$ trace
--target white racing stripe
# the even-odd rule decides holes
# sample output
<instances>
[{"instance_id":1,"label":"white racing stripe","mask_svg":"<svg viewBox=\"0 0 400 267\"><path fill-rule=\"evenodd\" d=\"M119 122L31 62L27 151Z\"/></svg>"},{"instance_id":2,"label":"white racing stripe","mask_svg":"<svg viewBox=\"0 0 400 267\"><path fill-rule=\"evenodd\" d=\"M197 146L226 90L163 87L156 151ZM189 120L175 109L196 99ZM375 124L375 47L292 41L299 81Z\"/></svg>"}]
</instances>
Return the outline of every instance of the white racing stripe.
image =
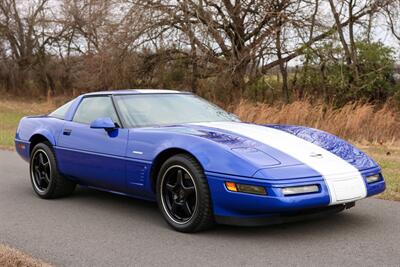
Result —
<instances>
[{"instance_id":1,"label":"white racing stripe","mask_svg":"<svg viewBox=\"0 0 400 267\"><path fill-rule=\"evenodd\" d=\"M276 129L259 125L233 122L213 122L211 123L195 123L198 125L224 130L258 141L283 152L287 154L310 167L322 175L328 188L330 195L330 205L347 202L367 197L367 192L363 177L357 169L346 161L326 150L314 144L289 133Z\"/></svg>"}]
</instances>

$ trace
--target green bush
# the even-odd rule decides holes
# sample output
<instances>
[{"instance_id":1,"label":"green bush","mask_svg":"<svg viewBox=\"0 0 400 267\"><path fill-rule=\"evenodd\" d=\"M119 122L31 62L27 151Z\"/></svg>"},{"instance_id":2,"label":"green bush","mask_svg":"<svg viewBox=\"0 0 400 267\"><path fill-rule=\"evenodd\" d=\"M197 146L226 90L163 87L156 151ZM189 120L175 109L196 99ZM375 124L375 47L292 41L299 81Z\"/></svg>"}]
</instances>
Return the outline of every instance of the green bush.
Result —
<instances>
[{"instance_id":1,"label":"green bush","mask_svg":"<svg viewBox=\"0 0 400 267\"><path fill-rule=\"evenodd\" d=\"M342 49L329 43L322 46L315 50L311 50L304 56L309 58L309 67L300 69L297 86L301 87L305 95L314 98L323 98L340 106L350 101L363 100L369 102L382 102L399 94L399 87L395 82L393 77L395 69L394 51L390 48L379 42L372 43L360 41L356 43L357 51L357 66L358 78L350 67L345 63L345 56Z\"/></svg>"}]
</instances>

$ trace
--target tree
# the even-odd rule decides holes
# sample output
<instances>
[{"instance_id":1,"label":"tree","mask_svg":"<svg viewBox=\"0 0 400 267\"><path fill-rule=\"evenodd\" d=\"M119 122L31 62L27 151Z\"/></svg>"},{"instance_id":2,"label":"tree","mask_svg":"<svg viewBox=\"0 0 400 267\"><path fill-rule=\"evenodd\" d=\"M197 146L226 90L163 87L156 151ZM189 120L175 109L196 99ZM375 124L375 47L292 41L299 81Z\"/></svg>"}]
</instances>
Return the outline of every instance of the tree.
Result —
<instances>
[{"instance_id":1,"label":"tree","mask_svg":"<svg viewBox=\"0 0 400 267\"><path fill-rule=\"evenodd\" d=\"M267 88L280 88L283 101L287 102L294 96L303 97L305 88L312 82L307 72L313 73L317 63L321 77L328 78L327 72L331 63L336 60L324 52L330 46L341 50L338 59L344 60L345 76L340 77L349 90L357 92L362 84L359 44L365 28L368 42L372 43L371 27L383 21L377 19L384 13L394 37L400 38L398 28L400 19L396 11L400 6L400 0L273 0L269 1L255 0L72 0L2 0L0 5L0 81L6 88L19 88L33 91L36 87L42 91L67 92L72 89L91 90L130 87L160 87L189 88L194 92L208 95L219 101L232 103L250 95L252 88L265 91L268 75L278 72L279 81ZM289 72L298 61L304 64L296 67L296 74L292 76ZM299 83L292 80L304 77ZM325 90L324 96L328 96L329 91Z\"/></svg>"},{"instance_id":2,"label":"tree","mask_svg":"<svg viewBox=\"0 0 400 267\"><path fill-rule=\"evenodd\" d=\"M0 35L5 43L5 48L9 51L5 54L9 54L11 59L16 63L17 69L20 73L15 81L15 86L19 88L23 87L27 70L31 69L39 63L41 54L40 53L49 42L49 38L46 38L45 34L44 25L46 21L46 15L45 11L48 0L33 1L27 6L22 6L21 1L13 0L4 0L0 2Z\"/></svg>"},{"instance_id":3,"label":"tree","mask_svg":"<svg viewBox=\"0 0 400 267\"><path fill-rule=\"evenodd\" d=\"M387 20L387 24L393 35L400 43L400 16L399 12L400 8L400 0L394 0L386 6L384 8L384 14Z\"/></svg>"},{"instance_id":4,"label":"tree","mask_svg":"<svg viewBox=\"0 0 400 267\"><path fill-rule=\"evenodd\" d=\"M174 32L183 38L182 42L189 44L192 51L196 51L196 57L201 57L202 61L212 64L215 72L222 73L229 79L232 90L233 99L239 99L243 94L246 82L246 75L251 64L257 64L260 51L270 52L272 48L265 49L275 39L278 32L277 28L289 21L299 7L298 1L285 0L281 1L230 1L186 0L176 1L160 0L154 1L132 0L133 8L140 8L149 12L149 18L154 23L151 30L158 29L160 34L169 35ZM279 17L279 23L275 20Z\"/></svg>"}]
</instances>

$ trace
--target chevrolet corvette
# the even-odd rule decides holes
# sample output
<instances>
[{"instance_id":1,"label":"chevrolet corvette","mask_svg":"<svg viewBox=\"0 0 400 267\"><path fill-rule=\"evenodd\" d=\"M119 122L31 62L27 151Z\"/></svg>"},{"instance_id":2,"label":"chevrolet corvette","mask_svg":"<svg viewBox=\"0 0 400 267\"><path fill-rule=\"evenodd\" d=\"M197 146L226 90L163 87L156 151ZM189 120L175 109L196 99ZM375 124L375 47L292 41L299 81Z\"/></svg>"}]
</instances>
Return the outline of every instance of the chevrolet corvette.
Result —
<instances>
[{"instance_id":1,"label":"chevrolet corvette","mask_svg":"<svg viewBox=\"0 0 400 267\"><path fill-rule=\"evenodd\" d=\"M78 185L157 202L162 216L173 229L183 232L194 232L206 229L216 223L249 226L270 224L314 217L339 212L354 206L356 201L385 191L385 182L378 164L363 152L347 142L327 132L302 126L284 125L260 125L242 122L235 116L191 93L168 90L149 90L127 90L87 93L76 98L47 115L23 117L16 131L15 144L17 153L29 163L30 180L34 191L40 198L51 199L70 195Z\"/></svg>"}]
</instances>

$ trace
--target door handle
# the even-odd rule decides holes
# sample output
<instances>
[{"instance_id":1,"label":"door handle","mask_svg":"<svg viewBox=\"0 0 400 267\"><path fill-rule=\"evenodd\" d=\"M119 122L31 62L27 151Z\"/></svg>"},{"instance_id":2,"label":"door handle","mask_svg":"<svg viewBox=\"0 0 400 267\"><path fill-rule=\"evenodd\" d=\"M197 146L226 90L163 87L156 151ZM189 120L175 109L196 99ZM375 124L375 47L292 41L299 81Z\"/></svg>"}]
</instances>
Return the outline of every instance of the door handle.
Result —
<instances>
[{"instance_id":1,"label":"door handle","mask_svg":"<svg viewBox=\"0 0 400 267\"><path fill-rule=\"evenodd\" d=\"M70 136L72 132L72 130L70 129L64 129L63 131L63 135Z\"/></svg>"}]
</instances>

